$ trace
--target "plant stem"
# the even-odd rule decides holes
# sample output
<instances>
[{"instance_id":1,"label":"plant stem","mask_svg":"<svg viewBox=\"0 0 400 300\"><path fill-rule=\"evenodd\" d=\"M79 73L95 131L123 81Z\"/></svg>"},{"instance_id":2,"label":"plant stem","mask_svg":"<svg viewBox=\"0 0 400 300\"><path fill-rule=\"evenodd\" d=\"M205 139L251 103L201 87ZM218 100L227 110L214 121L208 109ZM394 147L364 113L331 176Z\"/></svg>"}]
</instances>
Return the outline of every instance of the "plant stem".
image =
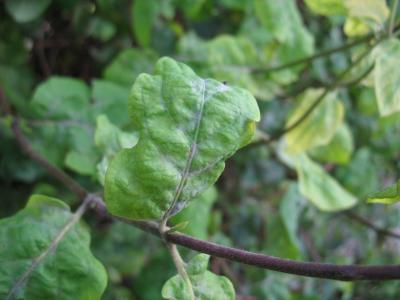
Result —
<instances>
[{"instance_id":1,"label":"plant stem","mask_svg":"<svg viewBox=\"0 0 400 300\"><path fill-rule=\"evenodd\" d=\"M185 263L181 257L179 252L175 244L173 244L167 241L166 234L167 236L168 230L167 223L168 217L163 217L158 226L158 232L160 237L166 245L168 249L173 260L175 266L179 274L188 287L190 293L191 299L189 300L195 300L195 297L191 281L186 271L185 267Z\"/></svg>"},{"instance_id":2,"label":"plant stem","mask_svg":"<svg viewBox=\"0 0 400 300\"><path fill-rule=\"evenodd\" d=\"M251 69L252 72L257 73L261 73L265 72L266 73L274 71L277 71L295 66L300 64L309 63L316 59L323 57L328 56L332 54L346 50L358 45L369 42L374 36L373 34L369 34L362 38L340 46L322 51L313 55L293 61L283 65L268 67L256 67Z\"/></svg>"},{"instance_id":3,"label":"plant stem","mask_svg":"<svg viewBox=\"0 0 400 300\"><path fill-rule=\"evenodd\" d=\"M310 277L339 280L344 281L371 280L387 280L400 279L400 265L372 265L368 266L352 265L339 265L327 263L303 262L275 257L260 253L256 253L229 247L198 239L183 234L175 233L166 233L165 237L167 241L203 253L241 263L284 273ZM117 219L133 225L156 236L160 236L157 222L141 221L132 221L121 218Z\"/></svg>"},{"instance_id":4,"label":"plant stem","mask_svg":"<svg viewBox=\"0 0 400 300\"><path fill-rule=\"evenodd\" d=\"M54 238L46 250L33 260L30 266L18 279L14 284L7 295L6 300L11 300L13 295L25 282L31 274L43 261L47 256L55 250L64 237L68 232L81 218L88 208L92 200L91 196L87 196L82 203L66 224L65 224Z\"/></svg>"},{"instance_id":5,"label":"plant stem","mask_svg":"<svg viewBox=\"0 0 400 300\"><path fill-rule=\"evenodd\" d=\"M391 9L390 14L389 21L388 32L388 36L391 37L394 30L395 25L395 21L397 13L398 4L399 0L393 0Z\"/></svg>"},{"instance_id":6,"label":"plant stem","mask_svg":"<svg viewBox=\"0 0 400 300\"><path fill-rule=\"evenodd\" d=\"M339 83L340 84L338 85L343 87L356 85L362 81L364 79L371 73L374 68L374 64L371 64L361 75L348 81Z\"/></svg>"},{"instance_id":7,"label":"plant stem","mask_svg":"<svg viewBox=\"0 0 400 300\"><path fill-rule=\"evenodd\" d=\"M195 300L195 297L192 284L189 276L187 272L186 273L185 263L181 257L176 245L171 243L167 242L167 247L171 255L178 273L186 284L189 290L190 296L190 300Z\"/></svg>"}]
</instances>

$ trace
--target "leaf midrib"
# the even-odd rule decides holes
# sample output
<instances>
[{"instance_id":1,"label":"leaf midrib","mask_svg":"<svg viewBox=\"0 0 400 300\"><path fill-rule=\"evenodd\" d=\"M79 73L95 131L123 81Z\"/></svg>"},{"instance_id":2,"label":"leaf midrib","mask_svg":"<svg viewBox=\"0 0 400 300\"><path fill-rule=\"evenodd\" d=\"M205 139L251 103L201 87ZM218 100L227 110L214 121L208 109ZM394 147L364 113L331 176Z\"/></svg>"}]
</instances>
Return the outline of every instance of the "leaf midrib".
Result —
<instances>
[{"instance_id":1,"label":"leaf midrib","mask_svg":"<svg viewBox=\"0 0 400 300\"><path fill-rule=\"evenodd\" d=\"M162 219L168 218L171 214L186 185L187 181L189 177L192 164L194 157L197 151L197 143L200 129L201 121L202 121L205 102L206 83L206 79L199 79L203 82L201 102L199 111L197 113L197 118L195 128L194 138L190 147L188 158L187 158L184 170L182 174L181 179L176 189L173 200L170 206L164 215Z\"/></svg>"}]
</instances>

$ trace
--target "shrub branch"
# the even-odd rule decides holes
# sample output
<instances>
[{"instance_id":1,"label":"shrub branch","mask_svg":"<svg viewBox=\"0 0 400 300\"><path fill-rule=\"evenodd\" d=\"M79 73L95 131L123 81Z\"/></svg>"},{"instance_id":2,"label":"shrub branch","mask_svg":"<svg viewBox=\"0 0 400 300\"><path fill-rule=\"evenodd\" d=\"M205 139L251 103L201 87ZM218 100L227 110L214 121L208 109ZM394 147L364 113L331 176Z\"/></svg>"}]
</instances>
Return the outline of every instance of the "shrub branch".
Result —
<instances>
[{"instance_id":1,"label":"shrub branch","mask_svg":"<svg viewBox=\"0 0 400 300\"><path fill-rule=\"evenodd\" d=\"M383 280L400 279L400 265L371 265L367 266L357 265L339 265L326 263L306 262L302 262L291 260L224 246L214 243L194 238L184 234L168 232L168 227L164 237L168 242L217 257L224 258L233 261L270 270L296 275L319 278L345 281L366 280ZM62 170L50 162L34 150L29 141L24 135L19 125L19 121L18 117L14 116L12 130L19 145L24 152L46 170L50 174L62 183L82 201L89 195L93 196L90 202L93 209L100 215L132 225L142 230L150 233L160 238L162 238L159 228L159 224L151 221L134 221L119 217L113 216L109 214L103 201L101 198L90 193L82 186ZM11 109L0 87L0 105L7 115L11 114Z\"/></svg>"}]
</instances>

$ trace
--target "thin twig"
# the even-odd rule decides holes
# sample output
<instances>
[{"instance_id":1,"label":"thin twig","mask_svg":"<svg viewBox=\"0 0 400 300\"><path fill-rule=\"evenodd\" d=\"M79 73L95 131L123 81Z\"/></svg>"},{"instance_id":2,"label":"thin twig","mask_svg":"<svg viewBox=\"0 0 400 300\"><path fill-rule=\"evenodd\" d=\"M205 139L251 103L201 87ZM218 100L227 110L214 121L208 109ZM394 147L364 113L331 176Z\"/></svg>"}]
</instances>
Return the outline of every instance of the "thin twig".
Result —
<instances>
[{"instance_id":1,"label":"thin twig","mask_svg":"<svg viewBox=\"0 0 400 300\"><path fill-rule=\"evenodd\" d=\"M371 73L374 68L374 64L371 64L365 71L364 73L363 73L359 76L355 78L345 82L340 83L339 85L342 87L347 87L356 85L362 81L364 79Z\"/></svg>"},{"instance_id":2,"label":"thin twig","mask_svg":"<svg viewBox=\"0 0 400 300\"><path fill-rule=\"evenodd\" d=\"M249 67L241 65L210 66L211 69L215 68L216 69L230 70L234 72L238 72L243 71L255 73L268 73L285 69L289 68L306 63L310 63L315 60L324 57L343 51L368 42L372 40L375 36L375 33L371 33L361 38L345 44L336 47L321 51L315 54L292 61L291 62L275 66L251 66ZM193 63L201 63L204 61L190 60L182 56L178 56L174 58L176 59Z\"/></svg>"},{"instance_id":3,"label":"thin twig","mask_svg":"<svg viewBox=\"0 0 400 300\"><path fill-rule=\"evenodd\" d=\"M300 59L282 65L269 67L255 67L251 69L252 72L257 73L266 73L280 70L293 67L300 64L309 63L316 59L331 55L338 52L354 47L361 44L366 43L373 39L375 35L373 34L368 34L362 38L340 46L319 52L313 55Z\"/></svg>"},{"instance_id":4,"label":"thin twig","mask_svg":"<svg viewBox=\"0 0 400 300\"><path fill-rule=\"evenodd\" d=\"M309 115L313 112L330 92L339 86L343 78L350 72L352 68L359 64L370 52L372 48L369 48L357 58L347 69L340 73L335 81L327 87L324 91L299 118L286 127L279 131L270 138L272 139L276 139L291 131L301 124L305 120L307 119Z\"/></svg>"},{"instance_id":5,"label":"thin twig","mask_svg":"<svg viewBox=\"0 0 400 300\"><path fill-rule=\"evenodd\" d=\"M293 130L309 117L309 116L319 105L331 91L341 86L346 86L353 85L357 83L367 76L373 69L373 65L368 68L366 72L359 77L354 80L347 82L342 82L343 77L345 77L351 70L351 69L357 65L368 55L372 48L369 48L356 59L349 67L339 74L335 81L331 84L325 87L324 91L322 93L309 107L299 118L289 125L277 131L273 134L270 134L268 139L261 139L249 145L249 147L253 148L262 145L268 144L278 139L287 133Z\"/></svg>"},{"instance_id":6,"label":"thin twig","mask_svg":"<svg viewBox=\"0 0 400 300\"><path fill-rule=\"evenodd\" d=\"M353 212L350 211L344 214L352 220L357 222L362 225L367 227L373 230L378 234L394 238L400 239L400 234L384 228L378 226L367 219Z\"/></svg>"}]
</instances>

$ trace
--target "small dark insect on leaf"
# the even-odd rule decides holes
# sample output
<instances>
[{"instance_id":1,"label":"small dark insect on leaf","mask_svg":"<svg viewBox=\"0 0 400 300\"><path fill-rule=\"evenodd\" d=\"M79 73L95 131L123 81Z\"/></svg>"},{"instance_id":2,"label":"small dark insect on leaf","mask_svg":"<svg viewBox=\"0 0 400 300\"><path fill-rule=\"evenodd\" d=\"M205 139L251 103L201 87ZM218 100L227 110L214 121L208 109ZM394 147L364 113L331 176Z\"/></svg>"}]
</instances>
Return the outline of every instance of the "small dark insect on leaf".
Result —
<instances>
[{"instance_id":1,"label":"small dark insect on leaf","mask_svg":"<svg viewBox=\"0 0 400 300\"><path fill-rule=\"evenodd\" d=\"M229 84L226 82L228 81L226 81L221 82L225 85Z\"/></svg>"}]
</instances>

